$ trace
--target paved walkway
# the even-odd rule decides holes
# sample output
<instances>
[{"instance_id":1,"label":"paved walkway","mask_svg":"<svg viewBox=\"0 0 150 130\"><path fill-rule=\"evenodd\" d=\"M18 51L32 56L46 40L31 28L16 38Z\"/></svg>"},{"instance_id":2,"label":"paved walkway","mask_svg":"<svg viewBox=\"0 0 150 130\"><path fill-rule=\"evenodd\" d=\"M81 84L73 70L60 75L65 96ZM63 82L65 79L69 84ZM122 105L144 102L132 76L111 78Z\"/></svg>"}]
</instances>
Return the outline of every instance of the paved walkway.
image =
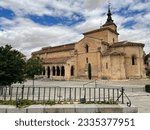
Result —
<instances>
[{"instance_id":1,"label":"paved walkway","mask_svg":"<svg viewBox=\"0 0 150 130\"><path fill-rule=\"evenodd\" d=\"M137 107L138 107L138 112L141 113L150 113L150 93L140 92L130 92L126 94L129 96L129 97L132 103L132 105L133 105Z\"/></svg>"},{"instance_id":2,"label":"paved walkway","mask_svg":"<svg viewBox=\"0 0 150 130\"><path fill-rule=\"evenodd\" d=\"M150 84L150 80L129 80L115 81L99 80L95 82L93 80L93 82L87 80L81 81L83 80L71 81L52 81L45 79L43 80L35 80L35 86L42 87L43 85L43 87L47 86L51 87L55 86L68 87L83 87L84 84L86 84L85 86L89 86L91 87L96 85L98 87L124 87L126 91L126 92L130 99L133 105L138 107L138 111L141 113L143 112L150 113L150 93L148 93L144 92L144 88L145 84ZM29 80L23 84L27 85L32 85L32 81L30 80ZM91 82L92 83L87 84L89 82Z\"/></svg>"}]
</instances>

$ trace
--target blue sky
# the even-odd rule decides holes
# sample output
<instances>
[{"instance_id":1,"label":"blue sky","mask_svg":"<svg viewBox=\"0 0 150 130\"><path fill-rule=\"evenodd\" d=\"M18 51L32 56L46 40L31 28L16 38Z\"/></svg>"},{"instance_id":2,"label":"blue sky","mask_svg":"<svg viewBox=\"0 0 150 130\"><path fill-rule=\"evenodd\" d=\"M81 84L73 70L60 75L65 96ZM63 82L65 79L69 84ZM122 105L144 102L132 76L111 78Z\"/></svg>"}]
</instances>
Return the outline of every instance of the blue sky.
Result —
<instances>
[{"instance_id":1,"label":"blue sky","mask_svg":"<svg viewBox=\"0 0 150 130\"><path fill-rule=\"evenodd\" d=\"M107 18L107 12L108 2L111 2L111 9L113 14L112 16L114 21L118 27L118 31L120 34L119 39L137 42L141 42L145 44L145 48L144 49L146 53L150 53L150 1L148 0L94 0L40 0L0 0L0 45L11 44L14 48L18 49L28 56L33 52L45 46L54 46L78 41L83 38L82 33L90 30L97 29L104 24Z\"/></svg>"}]
</instances>

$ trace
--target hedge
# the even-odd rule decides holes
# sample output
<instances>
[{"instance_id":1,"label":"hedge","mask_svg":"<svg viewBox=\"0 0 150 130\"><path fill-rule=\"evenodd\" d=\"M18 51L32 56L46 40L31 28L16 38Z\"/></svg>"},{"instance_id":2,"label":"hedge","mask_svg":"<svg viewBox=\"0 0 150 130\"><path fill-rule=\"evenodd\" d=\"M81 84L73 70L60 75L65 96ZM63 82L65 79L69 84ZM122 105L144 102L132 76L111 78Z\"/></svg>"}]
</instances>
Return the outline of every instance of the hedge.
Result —
<instances>
[{"instance_id":1,"label":"hedge","mask_svg":"<svg viewBox=\"0 0 150 130\"><path fill-rule=\"evenodd\" d=\"M146 85L145 86L145 91L149 93L150 93L150 84Z\"/></svg>"}]
</instances>

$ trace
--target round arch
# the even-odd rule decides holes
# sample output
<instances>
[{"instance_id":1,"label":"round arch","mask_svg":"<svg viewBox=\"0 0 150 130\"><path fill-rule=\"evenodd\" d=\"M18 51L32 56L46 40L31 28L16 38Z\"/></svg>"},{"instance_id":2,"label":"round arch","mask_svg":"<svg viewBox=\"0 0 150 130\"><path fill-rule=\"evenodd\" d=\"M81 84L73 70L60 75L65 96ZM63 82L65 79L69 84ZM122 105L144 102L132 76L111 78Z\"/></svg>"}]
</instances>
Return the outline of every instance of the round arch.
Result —
<instances>
[{"instance_id":1,"label":"round arch","mask_svg":"<svg viewBox=\"0 0 150 130\"><path fill-rule=\"evenodd\" d=\"M50 78L50 67L48 65L47 70L47 78Z\"/></svg>"},{"instance_id":2,"label":"round arch","mask_svg":"<svg viewBox=\"0 0 150 130\"><path fill-rule=\"evenodd\" d=\"M53 66L52 69L52 75L55 76L55 66Z\"/></svg>"},{"instance_id":3,"label":"round arch","mask_svg":"<svg viewBox=\"0 0 150 130\"><path fill-rule=\"evenodd\" d=\"M61 66L61 76L65 76L65 67L63 66Z\"/></svg>"},{"instance_id":4,"label":"round arch","mask_svg":"<svg viewBox=\"0 0 150 130\"><path fill-rule=\"evenodd\" d=\"M58 65L57 68L57 76L60 76L60 69Z\"/></svg>"}]
</instances>

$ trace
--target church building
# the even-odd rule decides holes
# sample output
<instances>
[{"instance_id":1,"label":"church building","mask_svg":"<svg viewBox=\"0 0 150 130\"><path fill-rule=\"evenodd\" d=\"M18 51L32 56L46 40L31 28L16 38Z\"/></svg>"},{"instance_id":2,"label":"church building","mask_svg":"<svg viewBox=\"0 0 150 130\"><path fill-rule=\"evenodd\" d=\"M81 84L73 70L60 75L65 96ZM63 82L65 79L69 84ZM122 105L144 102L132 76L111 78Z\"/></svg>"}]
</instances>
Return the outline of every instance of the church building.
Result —
<instances>
[{"instance_id":1,"label":"church building","mask_svg":"<svg viewBox=\"0 0 150 130\"><path fill-rule=\"evenodd\" d=\"M84 38L79 41L75 43L67 44L58 46L50 47L45 47L38 51L32 53L32 56L36 56L39 57L43 60L43 64L44 70L42 74L43 78L48 78L56 80L60 80L83 79L87 79L91 76L92 79L118 79L116 80L125 79L137 79L146 78L145 72L144 59L143 61L144 52L143 47L144 49L144 44L140 43L136 43L127 41L119 41L118 38L119 33L117 31L117 26L112 19L112 15L109 7L108 9L107 20L105 24L98 29L83 33Z\"/></svg>"}]
</instances>

